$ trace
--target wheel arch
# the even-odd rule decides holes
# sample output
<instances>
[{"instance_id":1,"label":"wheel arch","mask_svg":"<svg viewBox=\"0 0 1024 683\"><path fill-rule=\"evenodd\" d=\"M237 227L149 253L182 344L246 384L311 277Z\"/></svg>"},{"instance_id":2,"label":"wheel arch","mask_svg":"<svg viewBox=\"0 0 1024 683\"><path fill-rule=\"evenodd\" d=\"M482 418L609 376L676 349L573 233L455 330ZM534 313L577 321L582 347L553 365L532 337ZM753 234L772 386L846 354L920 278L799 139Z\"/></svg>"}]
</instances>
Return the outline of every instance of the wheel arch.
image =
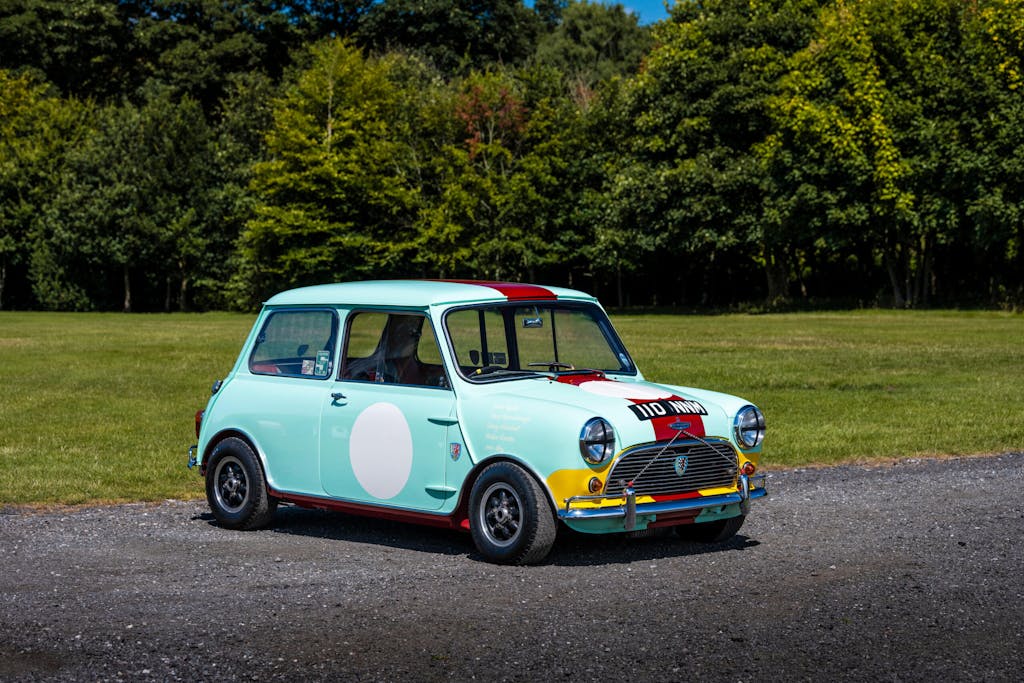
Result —
<instances>
[{"instance_id":1,"label":"wheel arch","mask_svg":"<svg viewBox=\"0 0 1024 683\"><path fill-rule=\"evenodd\" d=\"M548 485L544 478L540 476L536 469L520 458L510 454L500 453L491 455L478 461L470 471L462 482L459 501L453 513L457 525L462 528L468 530L469 516L469 503L472 490L483 471L492 464L507 462L518 466L531 476L544 492L552 513L557 520L558 506Z\"/></svg>"},{"instance_id":2,"label":"wheel arch","mask_svg":"<svg viewBox=\"0 0 1024 683\"><path fill-rule=\"evenodd\" d=\"M205 477L206 474L207 464L212 453L219 444L229 438L237 438L245 443L253 451L259 464L268 489L272 487L268 477L266 464L263 452L256 444L254 439L246 433L238 429L230 428L221 431L212 436L206 444L202 454L202 458L200 466L200 474Z\"/></svg>"}]
</instances>

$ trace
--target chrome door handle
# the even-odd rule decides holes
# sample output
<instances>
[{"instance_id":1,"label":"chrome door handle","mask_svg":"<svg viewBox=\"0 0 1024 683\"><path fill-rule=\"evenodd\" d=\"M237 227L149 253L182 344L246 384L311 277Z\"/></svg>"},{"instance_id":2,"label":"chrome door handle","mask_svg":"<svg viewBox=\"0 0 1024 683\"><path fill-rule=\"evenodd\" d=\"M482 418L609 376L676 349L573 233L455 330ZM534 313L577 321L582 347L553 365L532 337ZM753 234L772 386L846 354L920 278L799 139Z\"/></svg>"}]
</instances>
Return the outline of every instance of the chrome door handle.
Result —
<instances>
[{"instance_id":1,"label":"chrome door handle","mask_svg":"<svg viewBox=\"0 0 1024 683\"><path fill-rule=\"evenodd\" d=\"M330 395L335 402L346 398L343 393L337 392L335 392Z\"/></svg>"}]
</instances>

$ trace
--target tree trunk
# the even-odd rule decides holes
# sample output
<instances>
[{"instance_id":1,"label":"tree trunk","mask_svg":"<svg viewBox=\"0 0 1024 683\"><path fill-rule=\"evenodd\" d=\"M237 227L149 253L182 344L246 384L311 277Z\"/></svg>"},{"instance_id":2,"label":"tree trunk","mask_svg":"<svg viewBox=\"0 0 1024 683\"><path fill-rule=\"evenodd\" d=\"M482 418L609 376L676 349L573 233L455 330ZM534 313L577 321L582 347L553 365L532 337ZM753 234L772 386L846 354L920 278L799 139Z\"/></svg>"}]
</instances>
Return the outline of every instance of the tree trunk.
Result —
<instances>
[{"instance_id":1,"label":"tree trunk","mask_svg":"<svg viewBox=\"0 0 1024 683\"><path fill-rule=\"evenodd\" d=\"M919 265L919 270L917 274L917 295L915 298L915 304L927 308L930 304L930 288L932 269L932 250L929 238L924 236L921 242L921 252L918 259Z\"/></svg>"},{"instance_id":2,"label":"tree trunk","mask_svg":"<svg viewBox=\"0 0 1024 683\"><path fill-rule=\"evenodd\" d=\"M885 257L886 269L890 280L893 293L895 308L906 308L906 303L899 280L894 261L894 256L891 250L887 248Z\"/></svg>"},{"instance_id":3,"label":"tree trunk","mask_svg":"<svg viewBox=\"0 0 1024 683\"><path fill-rule=\"evenodd\" d=\"M6 258L0 263L0 310L3 310L3 296L6 277L6 271L7 263Z\"/></svg>"},{"instance_id":4,"label":"tree trunk","mask_svg":"<svg viewBox=\"0 0 1024 683\"><path fill-rule=\"evenodd\" d=\"M129 265L125 264L123 268L124 297L123 308L123 312L130 313L132 309L131 306L131 291Z\"/></svg>"},{"instance_id":5,"label":"tree trunk","mask_svg":"<svg viewBox=\"0 0 1024 683\"><path fill-rule=\"evenodd\" d=\"M789 296L789 274L785 256L778 251L765 248L765 269L768 291L768 302L776 302L786 300Z\"/></svg>"},{"instance_id":6,"label":"tree trunk","mask_svg":"<svg viewBox=\"0 0 1024 683\"><path fill-rule=\"evenodd\" d=\"M618 262L616 272L616 281L618 305L620 309L624 307L624 298L621 263Z\"/></svg>"},{"instance_id":7,"label":"tree trunk","mask_svg":"<svg viewBox=\"0 0 1024 683\"><path fill-rule=\"evenodd\" d=\"M181 280L178 299L179 311L184 312L189 311L188 296L188 289L189 281L188 277L183 276Z\"/></svg>"},{"instance_id":8,"label":"tree trunk","mask_svg":"<svg viewBox=\"0 0 1024 683\"><path fill-rule=\"evenodd\" d=\"M170 313L171 307L171 279L169 275L165 277L165 287L164 310L165 313Z\"/></svg>"}]
</instances>

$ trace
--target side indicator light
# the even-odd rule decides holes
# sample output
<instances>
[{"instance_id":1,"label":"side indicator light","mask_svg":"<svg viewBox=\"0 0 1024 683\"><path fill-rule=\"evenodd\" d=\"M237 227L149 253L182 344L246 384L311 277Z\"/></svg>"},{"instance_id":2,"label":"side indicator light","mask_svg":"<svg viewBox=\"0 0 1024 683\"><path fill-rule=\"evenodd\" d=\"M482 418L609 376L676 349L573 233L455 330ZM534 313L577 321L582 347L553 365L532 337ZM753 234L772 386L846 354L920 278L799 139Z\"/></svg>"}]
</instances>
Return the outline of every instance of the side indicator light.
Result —
<instances>
[{"instance_id":1,"label":"side indicator light","mask_svg":"<svg viewBox=\"0 0 1024 683\"><path fill-rule=\"evenodd\" d=\"M204 415L205 410L198 410L195 415L195 431L196 437L198 440L200 432L202 420Z\"/></svg>"},{"instance_id":2,"label":"side indicator light","mask_svg":"<svg viewBox=\"0 0 1024 683\"><path fill-rule=\"evenodd\" d=\"M595 494L601 491L602 487L602 483L597 477L593 477L589 480L588 487L590 494Z\"/></svg>"},{"instance_id":3,"label":"side indicator light","mask_svg":"<svg viewBox=\"0 0 1024 683\"><path fill-rule=\"evenodd\" d=\"M756 471L756 467L752 462L748 462L744 464L742 469L742 473L748 476L753 475Z\"/></svg>"}]
</instances>

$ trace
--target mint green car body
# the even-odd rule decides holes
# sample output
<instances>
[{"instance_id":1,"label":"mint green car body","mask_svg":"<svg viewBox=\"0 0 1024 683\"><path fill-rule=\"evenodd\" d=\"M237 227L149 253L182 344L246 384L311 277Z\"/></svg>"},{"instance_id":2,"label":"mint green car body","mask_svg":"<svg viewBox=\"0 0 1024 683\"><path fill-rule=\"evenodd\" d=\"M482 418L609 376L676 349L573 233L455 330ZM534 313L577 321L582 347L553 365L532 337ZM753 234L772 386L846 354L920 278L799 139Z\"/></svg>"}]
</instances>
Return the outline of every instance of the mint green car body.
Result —
<instances>
[{"instance_id":1,"label":"mint green car body","mask_svg":"<svg viewBox=\"0 0 1024 683\"><path fill-rule=\"evenodd\" d=\"M470 530L483 556L498 562L535 562L547 555L558 523L589 533L632 532L660 526L715 530L710 541L733 535L755 499L764 495L763 477L755 476L765 424L759 411L741 398L715 392L647 382L629 357L596 299L576 290L504 283L433 281L392 281L323 285L282 292L266 302L236 362L197 417L197 442L189 456L207 478L207 494L218 521L232 528L263 526L279 502Z\"/></svg>"}]
</instances>

